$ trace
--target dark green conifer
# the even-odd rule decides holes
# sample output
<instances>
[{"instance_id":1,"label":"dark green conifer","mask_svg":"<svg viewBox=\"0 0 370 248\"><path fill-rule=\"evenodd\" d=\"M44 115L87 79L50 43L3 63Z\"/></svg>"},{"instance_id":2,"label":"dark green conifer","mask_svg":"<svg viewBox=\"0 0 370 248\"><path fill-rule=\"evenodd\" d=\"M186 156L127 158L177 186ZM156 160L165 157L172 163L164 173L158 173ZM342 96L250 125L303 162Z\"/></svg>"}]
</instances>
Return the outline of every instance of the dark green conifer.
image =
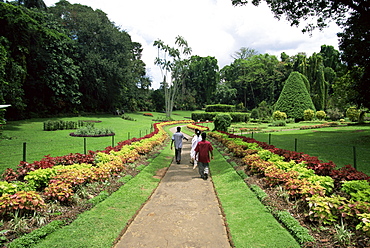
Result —
<instances>
[{"instance_id":1,"label":"dark green conifer","mask_svg":"<svg viewBox=\"0 0 370 248\"><path fill-rule=\"evenodd\" d=\"M275 111L280 111L286 113L288 118L293 118L296 120L303 120L304 111L308 109L315 111L314 105L305 85L305 77L301 73L294 71L296 72L292 72L286 81L278 99L275 105Z\"/></svg>"}]
</instances>

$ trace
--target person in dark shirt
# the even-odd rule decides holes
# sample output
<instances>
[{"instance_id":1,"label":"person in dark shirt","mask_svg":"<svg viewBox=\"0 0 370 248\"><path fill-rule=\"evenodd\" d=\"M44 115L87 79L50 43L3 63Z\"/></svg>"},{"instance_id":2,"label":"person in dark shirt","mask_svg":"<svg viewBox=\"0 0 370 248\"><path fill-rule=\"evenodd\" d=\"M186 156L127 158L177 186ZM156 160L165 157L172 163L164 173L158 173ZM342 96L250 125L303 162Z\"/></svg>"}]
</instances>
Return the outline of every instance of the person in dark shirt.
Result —
<instances>
[{"instance_id":1,"label":"person in dark shirt","mask_svg":"<svg viewBox=\"0 0 370 248\"><path fill-rule=\"evenodd\" d=\"M209 163L212 158L213 160L213 148L210 142L206 140L206 133L202 133L201 135L202 137L202 141L198 142L196 149L195 147L195 152L196 152L195 156L198 160L198 165L199 173L202 179L207 180L209 173Z\"/></svg>"}]
</instances>

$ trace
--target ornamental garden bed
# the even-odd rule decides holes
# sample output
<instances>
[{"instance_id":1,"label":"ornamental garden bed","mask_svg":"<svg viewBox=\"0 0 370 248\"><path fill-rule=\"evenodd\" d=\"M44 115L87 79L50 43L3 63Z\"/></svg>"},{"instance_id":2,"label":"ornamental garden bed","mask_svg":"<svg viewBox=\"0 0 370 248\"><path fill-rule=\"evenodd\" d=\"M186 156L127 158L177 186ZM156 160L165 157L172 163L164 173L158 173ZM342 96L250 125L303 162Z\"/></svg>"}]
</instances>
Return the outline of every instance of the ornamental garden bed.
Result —
<instances>
[{"instance_id":1,"label":"ornamental garden bed","mask_svg":"<svg viewBox=\"0 0 370 248\"><path fill-rule=\"evenodd\" d=\"M24 234L41 227L54 220L62 220L68 225L78 214L90 208L106 198L146 166L146 161L151 155L155 156L156 152L165 142L169 138L161 126L188 122L176 122L155 123L153 132L140 138L134 138L120 142L114 147L110 146L101 151L91 151L87 154L73 154L57 157L45 156L43 160L32 163L21 162L17 170L7 169L4 175L5 181L0 181L0 214L2 218L2 224L0 228L0 244L4 244Z\"/></svg>"},{"instance_id":2,"label":"ornamental garden bed","mask_svg":"<svg viewBox=\"0 0 370 248\"><path fill-rule=\"evenodd\" d=\"M234 162L236 170L242 172L247 175L245 181L251 188L257 185L269 196L262 201L273 214L278 211L287 211L299 221L301 225L309 229L310 233L316 240L312 242L307 242L304 247L370 247L369 228L370 206L368 193L370 177L350 166L337 168L333 162L325 163L317 158L301 153L280 149L266 143L257 141L253 139L222 132L213 132L209 135L219 144L219 149L224 150L224 155Z\"/></svg>"}]
</instances>

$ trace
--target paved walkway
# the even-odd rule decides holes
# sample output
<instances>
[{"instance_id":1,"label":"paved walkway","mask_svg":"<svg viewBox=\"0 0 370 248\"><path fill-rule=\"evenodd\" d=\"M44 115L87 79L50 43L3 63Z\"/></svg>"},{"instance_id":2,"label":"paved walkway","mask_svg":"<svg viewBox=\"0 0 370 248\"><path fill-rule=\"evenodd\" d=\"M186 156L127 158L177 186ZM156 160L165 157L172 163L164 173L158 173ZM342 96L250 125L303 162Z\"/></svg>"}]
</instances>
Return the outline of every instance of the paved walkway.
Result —
<instances>
[{"instance_id":1,"label":"paved walkway","mask_svg":"<svg viewBox=\"0 0 370 248\"><path fill-rule=\"evenodd\" d=\"M211 177L206 181L201 179L197 169L193 170L189 161L190 159L191 137L185 135L189 138L189 142L184 140L181 163L179 164L173 162L162 179L158 187L150 198L140 211L114 248L158 247L179 248L229 248L230 246L225 226L213 186ZM170 131L175 132L176 126Z\"/></svg>"}]
</instances>

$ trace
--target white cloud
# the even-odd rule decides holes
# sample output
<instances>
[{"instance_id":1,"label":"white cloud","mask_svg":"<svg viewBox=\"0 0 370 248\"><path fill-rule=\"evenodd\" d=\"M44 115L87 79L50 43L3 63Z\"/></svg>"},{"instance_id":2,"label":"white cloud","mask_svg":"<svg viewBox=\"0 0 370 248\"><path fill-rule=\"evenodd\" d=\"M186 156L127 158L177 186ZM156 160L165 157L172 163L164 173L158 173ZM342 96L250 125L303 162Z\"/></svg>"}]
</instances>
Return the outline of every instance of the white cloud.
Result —
<instances>
[{"instance_id":1,"label":"white cloud","mask_svg":"<svg viewBox=\"0 0 370 248\"><path fill-rule=\"evenodd\" d=\"M143 47L143 60L147 65L149 76L153 79L153 88L158 88L161 77L161 73L154 63L157 52L152 43L159 38L171 46L174 46L175 37L179 35L184 37L193 51L193 55L217 57L220 68L232 62L231 55L242 47L247 47L255 49L261 53L267 53L279 56L283 51L290 55L295 55L299 52L304 52L308 55L320 51L320 45L331 45L338 49L338 42L336 34L340 30L337 26L333 25L322 32L315 31L311 37L307 34L303 34L300 28L292 27L284 20L277 20L264 2L257 8L251 4L241 7L233 7L230 0L155 0L70 0L69 2L90 6L94 9L100 9L106 13L111 21L131 35L133 41L141 43ZM47 6L55 4L57 0L44 0Z\"/></svg>"}]
</instances>

